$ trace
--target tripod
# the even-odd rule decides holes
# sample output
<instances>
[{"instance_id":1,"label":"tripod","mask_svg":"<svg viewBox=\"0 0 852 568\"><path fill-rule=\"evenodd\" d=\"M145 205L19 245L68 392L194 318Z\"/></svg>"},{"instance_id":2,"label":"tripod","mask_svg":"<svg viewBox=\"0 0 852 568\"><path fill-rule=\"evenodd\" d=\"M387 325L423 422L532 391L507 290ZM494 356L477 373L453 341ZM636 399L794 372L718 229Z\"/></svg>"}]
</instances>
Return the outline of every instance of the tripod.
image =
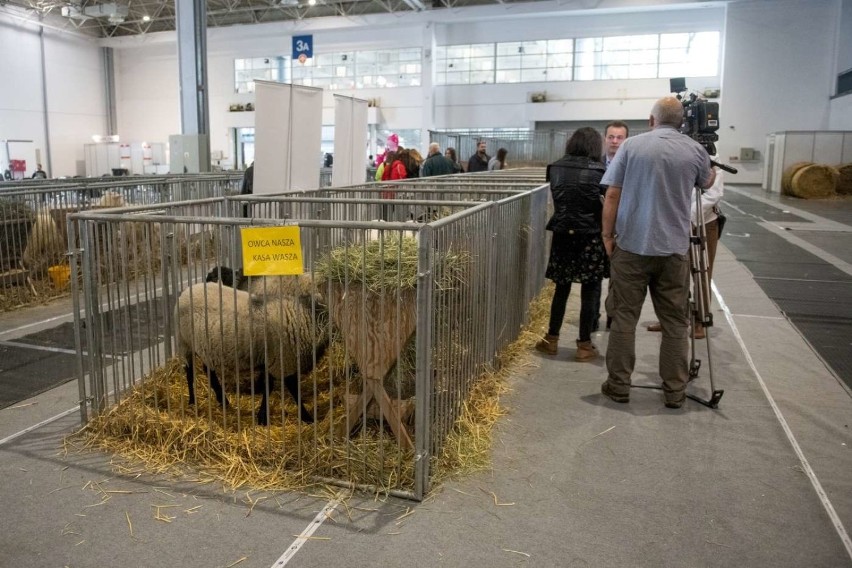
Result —
<instances>
[{"instance_id":1,"label":"tripod","mask_svg":"<svg viewBox=\"0 0 852 568\"><path fill-rule=\"evenodd\" d=\"M707 237L701 200L702 189L694 191L696 212L696 223L690 236L690 267L693 283L689 301L689 308L693 331L690 335L690 349L689 382L695 380L698 376L702 361L696 357L696 345L695 332L697 324L701 324L705 329L713 326L713 316L709 308L710 304L710 285L709 266L707 250ZM687 397L706 406L716 409L725 391L715 389L711 353L710 334L705 332L705 339L707 347L707 364L711 395L709 399L703 399L699 396L687 393Z\"/></svg>"},{"instance_id":2,"label":"tripod","mask_svg":"<svg viewBox=\"0 0 852 568\"><path fill-rule=\"evenodd\" d=\"M689 378L687 386L698 377L702 361L696 357L696 344L695 333L696 325L700 323L705 328L713 327L713 316L709 309L710 303L710 287L709 264L707 249L707 237L701 200L702 189L694 191L696 212L696 224L693 228L690 237L689 255L690 259L690 270L693 284L688 301L688 308L693 331L690 341L690 358L688 374ZM697 395L688 393L686 397L710 408L718 408L718 404L724 394L724 390L717 390L714 384L709 333L704 333L707 347L707 364L711 396L706 400ZM633 388L639 388L662 389L658 386L638 385L632 385Z\"/></svg>"}]
</instances>

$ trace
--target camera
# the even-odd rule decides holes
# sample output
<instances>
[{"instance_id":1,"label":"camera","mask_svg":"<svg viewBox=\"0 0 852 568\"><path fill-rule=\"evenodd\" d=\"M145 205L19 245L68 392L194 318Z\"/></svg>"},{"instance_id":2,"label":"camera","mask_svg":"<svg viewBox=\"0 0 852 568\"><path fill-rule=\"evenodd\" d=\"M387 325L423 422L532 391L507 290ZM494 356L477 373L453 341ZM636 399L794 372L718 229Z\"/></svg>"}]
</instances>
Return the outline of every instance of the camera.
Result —
<instances>
[{"instance_id":1,"label":"camera","mask_svg":"<svg viewBox=\"0 0 852 568\"><path fill-rule=\"evenodd\" d=\"M701 144L711 156L716 154L715 142L719 140L717 132L719 125L719 105L715 102L711 102L701 98L695 93L687 93L685 78L671 78L670 83L670 89L682 103L684 111L683 122L679 131Z\"/></svg>"},{"instance_id":2,"label":"camera","mask_svg":"<svg viewBox=\"0 0 852 568\"><path fill-rule=\"evenodd\" d=\"M685 78L671 78L670 83L670 90L683 105L683 120L679 131L701 144L711 157L716 155L716 148L715 143L719 138L716 132L719 127L719 105L715 102L711 102L701 98L695 93L687 93ZM711 159L711 165L733 174L737 174L737 169L725 164L720 163Z\"/></svg>"}]
</instances>

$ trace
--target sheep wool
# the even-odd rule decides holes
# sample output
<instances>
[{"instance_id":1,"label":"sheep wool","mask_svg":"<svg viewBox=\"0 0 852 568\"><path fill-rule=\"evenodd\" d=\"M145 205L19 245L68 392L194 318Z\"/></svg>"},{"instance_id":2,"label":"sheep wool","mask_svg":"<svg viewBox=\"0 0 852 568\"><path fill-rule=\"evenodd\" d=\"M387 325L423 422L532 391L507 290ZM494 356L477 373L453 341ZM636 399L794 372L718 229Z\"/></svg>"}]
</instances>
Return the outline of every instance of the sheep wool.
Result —
<instances>
[{"instance_id":1,"label":"sheep wool","mask_svg":"<svg viewBox=\"0 0 852 568\"><path fill-rule=\"evenodd\" d=\"M295 398L295 381L298 373L307 373L313 366L316 346L316 357L321 357L328 340L327 316L313 309L321 306L310 296L295 296L283 294L273 286L267 286L264 297L214 283L195 284L181 293L175 311L178 328L177 338L178 352L187 359L187 377L190 382L190 403L194 403L194 389L191 382L190 367L193 355L197 355L208 369L220 377L222 386L226 392L249 393L255 378L255 370L265 367L270 376L283 380ZM215 380L211 372L211 384ZM265 388L261 394L265 398Z\"/></svg>"}]
</instances>

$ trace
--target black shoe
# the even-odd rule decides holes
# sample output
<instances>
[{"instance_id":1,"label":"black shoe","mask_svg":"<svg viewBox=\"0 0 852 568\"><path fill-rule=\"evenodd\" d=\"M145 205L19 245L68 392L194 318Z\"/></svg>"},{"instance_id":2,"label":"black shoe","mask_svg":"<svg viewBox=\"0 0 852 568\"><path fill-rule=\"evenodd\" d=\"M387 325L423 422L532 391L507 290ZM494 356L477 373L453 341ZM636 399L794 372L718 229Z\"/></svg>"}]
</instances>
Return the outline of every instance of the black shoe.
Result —
<instances>
[{"instance_id":1,"label":"black shoe","mask_svg":"<svg viewBox=\"0 0 852 568\"><path fill-rule=\"evenodd\" d=\"M612 390L607 380L601 385L601 393L615 402L620 403L629 403L629 394L625 395L616 394Z\"/></svg>"},{"instance_id":2,"label":"black shoe","mask_svg":"<svg viewBox=\"0 0 852 568\"><path fill-rule=\"evenodd\" d=\"M686 397L685 395L678 399L666 399L665 403L665 407L673 409L680 409L683 405Z\"/></svg>"}]
</instances>

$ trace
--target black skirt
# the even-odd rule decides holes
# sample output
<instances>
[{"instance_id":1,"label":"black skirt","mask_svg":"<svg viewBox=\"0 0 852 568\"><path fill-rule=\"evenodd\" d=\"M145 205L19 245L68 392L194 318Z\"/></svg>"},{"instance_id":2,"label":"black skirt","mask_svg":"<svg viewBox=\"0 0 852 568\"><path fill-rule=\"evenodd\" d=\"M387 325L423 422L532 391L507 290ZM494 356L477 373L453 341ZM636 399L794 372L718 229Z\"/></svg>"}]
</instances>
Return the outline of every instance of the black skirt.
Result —
<instances>
[{"instance_id":1,"label":"black skirt","mask_svg":"<svg viewBox=\"0 0 852 568\"><path fill-rule=\"evenodd\" d=\"M601 236L597 234L583 234L553 233L549 260L545 276L557 284L582 283L587 283L599 281L609 277L609 260L606 253Z\"/></svg>"}]
</instances>

